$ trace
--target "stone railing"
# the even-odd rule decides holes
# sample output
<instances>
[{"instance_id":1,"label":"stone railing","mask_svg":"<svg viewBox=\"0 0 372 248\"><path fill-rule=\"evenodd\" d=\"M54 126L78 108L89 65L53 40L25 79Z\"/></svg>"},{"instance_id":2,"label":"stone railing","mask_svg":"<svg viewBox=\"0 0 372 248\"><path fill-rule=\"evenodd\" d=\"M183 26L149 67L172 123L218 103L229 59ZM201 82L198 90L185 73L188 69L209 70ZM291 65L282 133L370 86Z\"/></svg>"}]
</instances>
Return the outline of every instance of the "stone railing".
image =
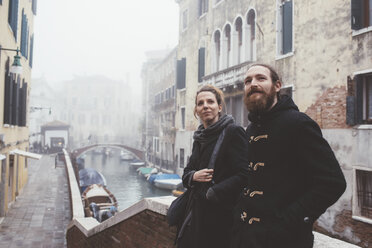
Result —
<instances>
[{"instance_id":1,"label":"stone railing","mask_svg":"<svg viewBox=\"0 0 372 248\"><path fill-rule=\"evenodd\" d=\"M67 247L72 248L105 247L132 247L151 248L155 247L170 248L174 248L174 241L176 233L176 229L169 226L166 220L166 213L170 204L176 197L169 196L149 198L145 198L128 208L119 212L114 216L101 223L91 217L84 217L83 207L79 189L69 157L65 150L66 165L70 188L72 212L72 220L68 226L66 231ZM319 233L314 232L315 238L314 248L355 248L359 247L327 236Z\"/></svg>"},{"instance_id":2,"label":"stone railing","mask_svg":"<svg viewBox=\"0 0 372 248\"><path fill-rule=\"evenodd\" d=\"M65 162L67 174L68 182L69 182L70 202L72 217L72 219L85 217L84 216L84 210L83 206L79 187L71 161L71 160L68 153L64 148L63 150L65 157Z\"/></svg>"}]
</instances>

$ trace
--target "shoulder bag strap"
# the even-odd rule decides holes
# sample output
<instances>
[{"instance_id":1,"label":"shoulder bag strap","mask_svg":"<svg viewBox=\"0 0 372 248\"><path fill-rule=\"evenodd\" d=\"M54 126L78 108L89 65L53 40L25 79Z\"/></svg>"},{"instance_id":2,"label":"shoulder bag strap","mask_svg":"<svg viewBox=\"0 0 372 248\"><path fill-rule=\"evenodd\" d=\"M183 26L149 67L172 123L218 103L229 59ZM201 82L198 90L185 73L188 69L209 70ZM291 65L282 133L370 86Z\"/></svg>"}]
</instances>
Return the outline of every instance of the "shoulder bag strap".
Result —
<instances>
[{"instance_id":1,"label":"shoulder bag strap","mask_svg":"<svg viewBox=\"0 0 372 248\"><path fill-rule=\"evenodd\" d=\"M208 169L214 169L215 163L217 156L218 153L222 143L225 135L225 131L227 127L223 129L223 130L219 136L218 140L217 141L213 151L208 165Z\"/></svg>"}]
</instances>

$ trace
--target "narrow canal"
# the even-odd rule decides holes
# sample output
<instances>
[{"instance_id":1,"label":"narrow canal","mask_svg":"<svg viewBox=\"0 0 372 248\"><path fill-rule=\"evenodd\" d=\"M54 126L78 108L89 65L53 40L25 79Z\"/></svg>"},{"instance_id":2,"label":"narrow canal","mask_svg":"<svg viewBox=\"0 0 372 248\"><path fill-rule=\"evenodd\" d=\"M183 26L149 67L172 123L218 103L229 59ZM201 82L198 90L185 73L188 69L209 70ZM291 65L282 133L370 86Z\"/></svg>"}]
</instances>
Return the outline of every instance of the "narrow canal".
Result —
<instances>
[{"instance_id":1,"label":"narrow canal","mask_svg":"<svg viewBox=\"0 0 372 248\"><path fill-rule=\"evenodd\" d=\"M135 169L130 167L130 161L120 161L120 149L111 149L112 154L108 156L91 152L87 152L85 159L85 168L93 168L100 172L105 176L107 183L107 188L116 196L119 206L119 211L123 210L146 197L150 197L171 195L171 191L159 189L148 183L144 177L139 176Z\"/></svg>"}]
</instances>

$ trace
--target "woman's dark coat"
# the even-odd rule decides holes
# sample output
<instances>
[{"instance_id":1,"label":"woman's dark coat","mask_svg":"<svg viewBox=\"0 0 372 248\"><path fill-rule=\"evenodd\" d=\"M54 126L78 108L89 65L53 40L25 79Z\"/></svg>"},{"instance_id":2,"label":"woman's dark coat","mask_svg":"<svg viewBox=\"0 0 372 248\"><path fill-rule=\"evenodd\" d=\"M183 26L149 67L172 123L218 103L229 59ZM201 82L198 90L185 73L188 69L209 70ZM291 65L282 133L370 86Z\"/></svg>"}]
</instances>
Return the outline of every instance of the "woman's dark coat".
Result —
<instances>
[{"instance_id":1,"label":"woman's dark coat","mask_svg":"<svg viewBox=\"0 0 372 248\"><path fill-rule=\"evenodd\" d=\"M229 246L233 221L232 216L232 211L238 197L245 183L248 171L246 154L247 142L244 130L234 124L230 124L226 129L225 136L216 159L213 178L215 184L208 183L192 182L192 177L194 172L207 167L216 142L216 139L206 144L194 141L192 153L190 160L187 166L184 170L183 181L184 186L193 192L191 201L192 209L192 215L190 224L186 226L185 231L182 236L178 241L178 247L186 248L225 248ZM209 187L213 188L217 201L207 200L206 193Z\"/></svg>"},{"instance_id":2,"label":"woman's dark coat","mask_svg":"<svg viewBox=\"0 0 372 248\"><path fill-rule=\"evenodd\" d=\"M252 123L246 130L248 141L248 156L250 165L248 181L244 190L234 211L234 223L232 248L272 248L308 248L313 247L313 240L312 229L314 221L330 206L335 203L345 190L346 184L343 174L331 148L327 142L322 136L319 126L310 118L306 114L299 112L297 107L290 98L284 97L268 112L263 115L250 115L249 118Z\"/></svg>"}]
</instances>

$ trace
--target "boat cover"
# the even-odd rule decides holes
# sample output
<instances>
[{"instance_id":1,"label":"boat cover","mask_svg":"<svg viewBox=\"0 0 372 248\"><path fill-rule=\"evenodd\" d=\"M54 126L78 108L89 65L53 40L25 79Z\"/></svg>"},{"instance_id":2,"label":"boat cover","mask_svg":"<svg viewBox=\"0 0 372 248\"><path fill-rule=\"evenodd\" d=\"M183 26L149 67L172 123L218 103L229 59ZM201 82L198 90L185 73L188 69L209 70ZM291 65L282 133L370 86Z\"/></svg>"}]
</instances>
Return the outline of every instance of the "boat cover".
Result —
<instances>
[{"instance_id":1,"label":"boat cover","mask_svg":"<svg viewBox=\"0 0 372 248\"><path fill-rule=\"evenodd\" d=\"M154 183L154 180L172 179L181 179L179 175L177 174L156 174L151 175L148 179L148 180L150 183Z\"/></svg>"},{"instance_id":2,"label":"boat cover","mask_svg":"<svg viewBox=\"0 0 372 248\"><path fill-rule=\"evenodd\" d=\"M80 187L86 187L93 184L99 184L105 186L106 186L106 180L102 174L96 170L92 168L87 168L79 170L79 175Z\"/></svg>"}]
</instances>

